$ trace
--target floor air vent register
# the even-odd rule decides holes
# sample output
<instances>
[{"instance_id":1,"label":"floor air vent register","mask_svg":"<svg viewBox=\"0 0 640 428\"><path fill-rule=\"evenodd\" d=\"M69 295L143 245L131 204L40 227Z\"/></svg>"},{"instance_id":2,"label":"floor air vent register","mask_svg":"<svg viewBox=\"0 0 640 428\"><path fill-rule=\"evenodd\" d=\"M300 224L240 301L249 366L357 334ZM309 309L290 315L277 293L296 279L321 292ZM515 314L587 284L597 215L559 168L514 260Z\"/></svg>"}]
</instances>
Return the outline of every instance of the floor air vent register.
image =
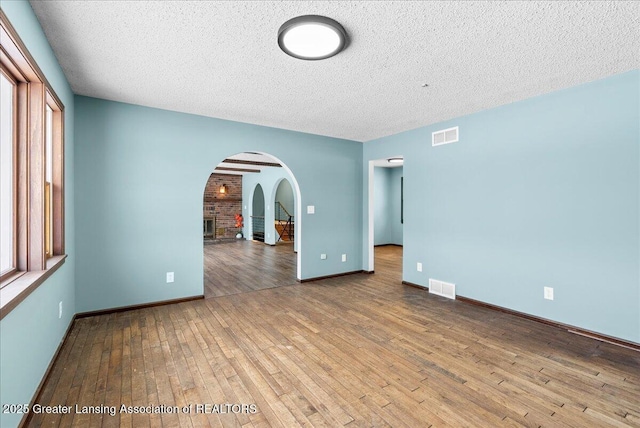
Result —
<instances>
[{"instance_id":1,"label":"floor air vent register","mask_svg":"<svg viewBox=\"0 0 640 428\"><path fill-rule=\"evenodd\" d=\"M446 282L433 279L429 279L429 293L441 296L452 299L455 299L455 284L448 283Z\"/></svg>"}]
</instances>

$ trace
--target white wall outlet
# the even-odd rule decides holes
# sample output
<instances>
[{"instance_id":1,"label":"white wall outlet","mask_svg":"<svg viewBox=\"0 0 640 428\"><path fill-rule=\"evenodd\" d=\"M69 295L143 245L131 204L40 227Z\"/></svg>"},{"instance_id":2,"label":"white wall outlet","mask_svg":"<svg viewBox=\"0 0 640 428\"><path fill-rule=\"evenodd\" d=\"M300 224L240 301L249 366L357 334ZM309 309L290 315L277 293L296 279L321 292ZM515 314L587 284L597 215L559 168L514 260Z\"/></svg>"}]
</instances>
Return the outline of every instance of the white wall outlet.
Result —
<instances>
[{"instance_id":1,"label":"white wall outlet","mask_svg":"<svg viewBox=\"0 0 640 428\"><path fill-rule=\"evenodd\" d=\"M544 299L550 300L554 300L554 289L550 287L544 287Z\"/></svg>"},{"instance_id":2,"label":"white wall outlet","mask_svg":"<svg viewBox=\"0 0 640 428\"><path fill-rule=\"evenodd\" d=\"M327 259L327 255L323 253L323 254L320 255L321 260L325 260Z\"/></svg>"},{"instance_id":3,"label":"white wall outlet","mask_svg":"<svg viewBox=\"0 0 640 428\"><path fill-rule=\"evenodd\" d=\"M169 283L173 283L174 281L174 272L167 272L166 275L166 282Z\"/></svg>"},{"instance_id":4,"label":"white wall outlet","mask_svg":"<svg viewBox=\"0 0 640 428\"><path fill-rule=\"evenodd\" d=\"M347 256L346 254L342 254L342 262L346 262L347 260Z\"/></svg>"},{"instance_id":5,"label":"white wall outlet","mask_svg":"<svg viewBox=\"0 0 640 428\"><path fill-rule=\"evenodd\" d=\"M314 214L315 212L315 206L311 205L310 205L308 206L307 207L307 214Z\"/></svg>"},{"instance_id":6,"label":"white wall outlet","mask_svg":"<svg viewBox=\"0 0 640 428\"><path fill-rule=\"evenodd\" d=\"M417 265L417 270L418 272L422 272L422 269L423 267L421 262L418 262Z\"/></svg>"},{"instance_id":7,"label":"white wall outlet","mask_svg":"<svg viewBox=\"0 0 640 428\"><path fill-rule=\"evenodd\" d=\"M63 318L62 317L63 309L63 303L61 300L59 303L59 319Z\"/></svg>"}]
</instances>

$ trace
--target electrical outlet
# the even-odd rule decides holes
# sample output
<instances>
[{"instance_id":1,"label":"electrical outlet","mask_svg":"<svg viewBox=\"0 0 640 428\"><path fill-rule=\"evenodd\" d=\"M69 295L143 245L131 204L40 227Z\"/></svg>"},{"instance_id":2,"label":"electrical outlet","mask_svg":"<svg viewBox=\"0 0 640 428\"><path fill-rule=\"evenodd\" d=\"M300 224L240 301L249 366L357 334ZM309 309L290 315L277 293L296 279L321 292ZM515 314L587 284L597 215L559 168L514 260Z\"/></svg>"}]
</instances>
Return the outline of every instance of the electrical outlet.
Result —
<instances>
[{"instance_id":1,"label":"electrical outlet","mask_svg":"<svg viewBox=\"0 0 640 428\"><path fill-rule=\"evenodd\" d=\"M323 254L320 255L321 260L325 260L327 259L327 255L323 253Z\"/></svg>"},{"instance_id":2,"label":"electrical outlet","mask_svg":"<svg viewBox=\"0 0 640 428\"><path fill-rule=\"evenodd\" d=\"M554 289L550 287L544 287L544 299L550 300L554 300Z\"/></svg>"},{"instance_id":3,"label":"electrical outlet","mask_svg":"<svg viewBox=\"0 0 640 428\"><path fill-rule=\"evenodd\" d=\"M342 254L342 262L346 262L347 260L347 256L346 254Z\"/></svg>"},{"instance_id":4,"label":"electrical outlet","mask_svg":"<svg viewBox=\"0 0 640 428\"><path fill-rule=\"evenodd\" d=\"M418 262L417 265L417 270L418 272L422 272L422 263Z\"/></svg>"},{"instance_id":5,"label":"electrical outlet","mask_svg":"<svg viewBox=\"0 0 640 428\"><path fill-rule=\"evenodd\" d=\"M63 309L63 303L61 300L59 303L59 319L63 318L62 317Z\"/></svg>"},{"instance_id":6,"label":"electrical outlet","mask_svg":"<svg viewBox=\"0 0 640 428\"><path fill-rule=\"evenodd\" d=\"M174 272L167 272L166 275L166 282L169 283L173 283L174 281Z\"/></svg>"},{"instance_id":7,"label":"electrical outlet","mask_svg":"<svg viewBox=\"0 0 640 428\"><path fill-rule=\"evenodd\" d=\"M315 206L311 205L310 205L308 206L307 207L307 214L314 214L315 212Z\"/></svg>"}]
</instances>

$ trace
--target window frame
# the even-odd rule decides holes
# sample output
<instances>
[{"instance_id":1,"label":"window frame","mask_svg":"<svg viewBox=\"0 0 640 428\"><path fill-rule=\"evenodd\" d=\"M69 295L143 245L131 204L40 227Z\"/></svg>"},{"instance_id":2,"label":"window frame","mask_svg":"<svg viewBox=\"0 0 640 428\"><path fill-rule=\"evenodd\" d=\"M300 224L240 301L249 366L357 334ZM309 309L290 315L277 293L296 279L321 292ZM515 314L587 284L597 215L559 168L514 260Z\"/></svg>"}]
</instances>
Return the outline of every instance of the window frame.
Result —
<instances>
[{"instance_id":1,"label":"window frame","mask_svg":"<svg viewBox=\"0 0 640 428\"><path fill-rule=\"evenodd\" d=\"M4 317L63 264L65 259L64 204L64 106L2 10L0 8L0 63L3 73L14 83L14 128L13 132L14 146L13 172L14 200L14 269L0 276L0 320ZM51 231L50 240L45 236L45 212L47 113L47 105L52 109L51 121L52 131ZM48 241L50 245L48 254L45 249Z\"/></svg>"},{"instance_id":2,"label":"window frame","mask_svg":"<svg viewBox=\"0 0 640 428\"><path fill-rule=\"evenodd\" d=\"M47 89L45 103L45 112L47 107L51 109L52 131L52 148L51 153L52 159L52 180L50 184L50 192L49 196L51 199L50 210L51 208L50 218L49 247L49 252L46 251L47 245L45 245L45 256L48 258L65 253L64 236L64 136L63 132L64 126L64 107L57 97L53 94L51 89ZM45 155L44 163L49 162Z\"/></svg>"}]
</instances>

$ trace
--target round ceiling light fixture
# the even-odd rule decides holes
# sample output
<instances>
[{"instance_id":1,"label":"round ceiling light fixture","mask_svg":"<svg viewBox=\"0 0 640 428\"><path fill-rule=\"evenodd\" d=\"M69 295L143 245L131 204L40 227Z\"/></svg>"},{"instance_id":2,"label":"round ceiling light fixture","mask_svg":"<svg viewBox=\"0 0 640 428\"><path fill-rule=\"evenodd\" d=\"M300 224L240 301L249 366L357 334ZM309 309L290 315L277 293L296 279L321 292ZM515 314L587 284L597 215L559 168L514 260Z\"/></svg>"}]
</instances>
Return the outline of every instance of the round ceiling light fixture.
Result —
<instances>
[{"instance_id":1,"label":"round ceiling light fixture","mask_svg":"<svg viewBox=\"0 0 640 428\"><path fill-rule=\"evenodd\" d=\"M294 18L287 21L281 26L278 32L278 43L281 49L290 56L300 59L307 60L319 60L328 58L337 54L345 48L347 43L347 36L343 26L331 18L315 15L307 15Z\"/></svg>"}]
</instances>

